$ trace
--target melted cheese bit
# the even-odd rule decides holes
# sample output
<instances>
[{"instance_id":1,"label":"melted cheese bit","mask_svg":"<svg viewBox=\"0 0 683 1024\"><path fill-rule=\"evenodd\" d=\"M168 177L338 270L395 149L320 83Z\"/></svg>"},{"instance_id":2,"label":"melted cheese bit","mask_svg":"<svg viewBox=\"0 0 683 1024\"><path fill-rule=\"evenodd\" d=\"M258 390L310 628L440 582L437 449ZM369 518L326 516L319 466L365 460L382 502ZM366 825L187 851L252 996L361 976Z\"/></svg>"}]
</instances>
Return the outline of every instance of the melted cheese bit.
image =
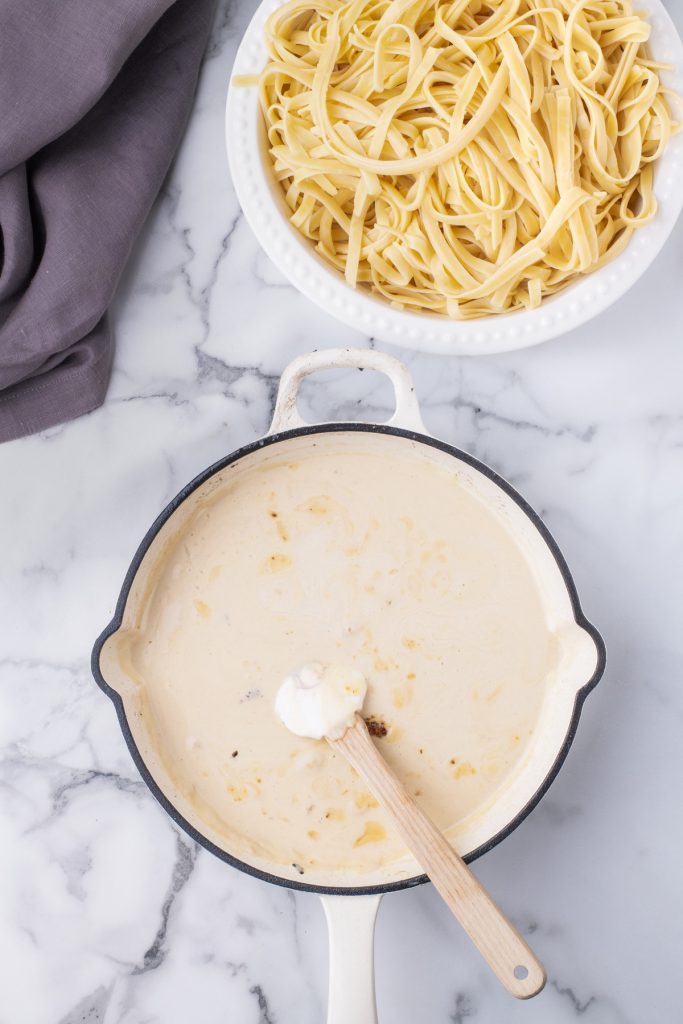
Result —
<instances>
[{"instance_id":1,"label":"melted cheese bit","mask_svg":"<svg viewBox=\"0 0 683 1024\"><path fill-rule=\"evenodd\" d=\"M367 683L363 675L356 670L341 665L313 662L303 666L285 678L276 695L275 711L285 726L296 735L316 739L339 739L353 722L355 714L361 710L367 690Z\"/></svg>"}]
</instances>

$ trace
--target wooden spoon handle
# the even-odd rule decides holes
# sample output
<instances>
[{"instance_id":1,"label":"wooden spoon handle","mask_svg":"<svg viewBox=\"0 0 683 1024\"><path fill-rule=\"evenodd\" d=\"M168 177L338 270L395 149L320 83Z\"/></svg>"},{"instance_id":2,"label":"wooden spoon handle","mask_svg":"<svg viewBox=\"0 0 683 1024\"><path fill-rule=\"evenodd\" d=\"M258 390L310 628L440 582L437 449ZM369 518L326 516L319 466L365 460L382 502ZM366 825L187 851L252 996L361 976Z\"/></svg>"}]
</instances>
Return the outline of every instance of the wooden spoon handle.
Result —
<instances>
[{"instance_id":1,"label":"wooden spoon handle","mask_svg":"<svg viewBox=\"0 0 683 1024\"><path fill-rule=\"evenodd\" d=\"M418 805L386 763L372 741L362 718L356 715L356 721L339 740L330 741L347 759L365 781L374 795L392 818L399 833L461 925L505 987L517 998L528 998L538 993L546 982L544 969L527 944L500 910L487 892L439 830Z\"/></svg>"}]
</instances>

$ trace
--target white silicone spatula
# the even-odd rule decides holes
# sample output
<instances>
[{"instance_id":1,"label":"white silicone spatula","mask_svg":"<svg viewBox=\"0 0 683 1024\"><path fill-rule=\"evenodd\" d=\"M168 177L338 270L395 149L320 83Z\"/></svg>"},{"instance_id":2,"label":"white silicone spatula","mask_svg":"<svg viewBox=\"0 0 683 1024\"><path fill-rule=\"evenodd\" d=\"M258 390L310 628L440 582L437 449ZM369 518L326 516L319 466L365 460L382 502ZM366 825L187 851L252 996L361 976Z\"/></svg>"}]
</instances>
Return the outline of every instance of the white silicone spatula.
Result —
<instances>
[{"instance_id":1,"label":"white silicone spatula","mask_svg":"<svg viewBox=\"0 0 683 1024\"><path fill-rule=\"evenodd\" d=\"M344 755L391 817L397 830L452 912L489 965L509 992L517 998L526 999L540 992L546 982L544 969L527 944L499 909L488 893L431 820L417 804L384 760L372 740L362 717L356 715L353 723L338 740L328 739L332 747Z\"/></svg>"}]
</instances>

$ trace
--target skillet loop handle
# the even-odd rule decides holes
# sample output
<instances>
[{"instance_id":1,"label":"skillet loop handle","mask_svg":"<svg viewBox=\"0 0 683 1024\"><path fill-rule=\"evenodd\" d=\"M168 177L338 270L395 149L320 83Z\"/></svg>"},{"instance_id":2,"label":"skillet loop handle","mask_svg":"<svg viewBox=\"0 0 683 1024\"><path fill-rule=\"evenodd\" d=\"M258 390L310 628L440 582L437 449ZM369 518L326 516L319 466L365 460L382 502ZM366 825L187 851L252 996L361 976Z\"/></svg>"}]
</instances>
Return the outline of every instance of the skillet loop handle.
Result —
<instances>
[{"instance_id":1,"label":"skillet loop handle","mask_svg":"<svg viewBox=\"0 0 683 1024\"><path fill-rule=\"evenodd\" d=\"M369 349L338 348L321 350L298 357L287 366L281 377L272 423L269 430L269 434L307 426L297 410L297 398L300 384L306 376L322 370L351 368L375 370L387 376L393 385L396 405L395 412L387 422L391 425L424 434L428 433L423 424L412 378L406 367L401 362L385 353Z\"/></svg>"},{"instance_id":2,"label":"skillet loop handle","mask_svg":"<svg viewBox=\"0 0 683 1024\"><path fill-rule=\"evenodd\" d=\"M329 940L329 980L327 1024L377 1024L374 971L374 937L375 919L382 895L321 896L328 926Z\"/></svg>"}]
</instances>

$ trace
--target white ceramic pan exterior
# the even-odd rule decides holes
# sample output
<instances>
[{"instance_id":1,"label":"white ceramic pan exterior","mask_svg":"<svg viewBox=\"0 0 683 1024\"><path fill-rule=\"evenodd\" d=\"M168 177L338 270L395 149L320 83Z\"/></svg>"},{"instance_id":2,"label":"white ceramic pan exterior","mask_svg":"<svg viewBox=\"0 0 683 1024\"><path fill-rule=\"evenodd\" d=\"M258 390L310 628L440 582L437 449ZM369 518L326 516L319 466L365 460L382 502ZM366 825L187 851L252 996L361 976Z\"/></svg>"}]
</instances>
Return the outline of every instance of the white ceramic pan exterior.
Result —
<instances>
[{"instance_id":1,"label":"white ceramic pan exterior","mask_svg":"<svg viewBox=\"0 0 683 1024\"><path fill-rule=\"evenodd\" d=\"M231 864L268 881L321 894L330 930L330 987L328 1024L371 1024L376 1020L372 951L375 918L381 894L427 881L411 858L383 869L371 877L323 878L310 885L278 865L239 859L200 821L175 790L160 761L152 756L127 672L125 637L139 626L143 598L154 578L153 570L169 541L199 498L214 486L224 468L243 458L267 458L267 448L295 442L298 437L315 434L319 444L328 432L354 431L359 440L367 433L402 438L426 445L426 453L436 448L459 460L459 470L508 523L534 569L542 593L548 620L561 639L563 654L559 670L550 681L535 733L517 771L493 802L457 833L458 850L471 861L510 833L541 798L561 766L575 732L583 699L599 678L604 668L604 647L598 633L583 616L569 572L556 545L536 515L510 487L487 468L464 453L429 436L423 424L411 377L403 364L382 353L370 350L332 349L297 358L283 373L269 435L209 468L179 494L155 522L141 544L126 577L114 618L97 642L93 652L93 672L100 686L113 700L132 755L150 789L175 821L202 845ZM397 408L387 424L305 424L297 409L297 393L303 377L320 369L364 367L387 374L393 384Z\"/></svg>"},{"instance_id":2,"label":"white ceramic pan exterior","mask_svg":"<svg viewBox=\"0 0 683 1024\"><path fill-rule=\"evenodd\" d=\"M538 309L458 322L439 315L398 310L364 288L354 289L314 251L313 246L290 225L279 185L273 180L256 88L229 85L225 124L227 150L232 178L240 205L259 243L276 266L296 288L323 309L364 334L408 348L448 355L481 355L510 351L538 344L580 326L614 303L635 283L656 257L674 226L683 205L683 134L673 137L655 169L655 188L659 209L652 223L636 232L623 253L605 267L578 280L563 291L546 299ZM683 96L683 44L662 0L645 0L636 6L647 13L651 26L650 50L659 61L672 65L673 70L661 76L667 87ZM242 38L232 75L259 74L267 59L263 28L268 17L285 0L262 0Z\"/></svg>"}]
</instances>

